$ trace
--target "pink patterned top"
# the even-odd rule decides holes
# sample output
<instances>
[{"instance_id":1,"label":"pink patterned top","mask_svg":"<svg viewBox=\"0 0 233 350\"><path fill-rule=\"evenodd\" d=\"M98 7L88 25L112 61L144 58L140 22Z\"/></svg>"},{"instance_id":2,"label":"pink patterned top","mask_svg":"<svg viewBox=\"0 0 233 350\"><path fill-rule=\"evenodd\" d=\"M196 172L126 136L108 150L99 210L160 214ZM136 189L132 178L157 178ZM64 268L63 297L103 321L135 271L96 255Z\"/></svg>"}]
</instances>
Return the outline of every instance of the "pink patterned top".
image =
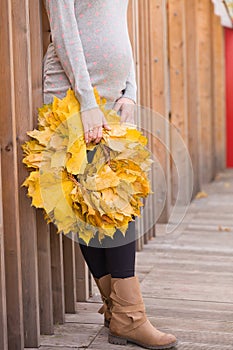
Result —
<instances>
[{"instance_id":1,"label":"pink patterned top","mask_svg":"<svg viewBox=\"0 0 233 350\"><path fill-rule=\"evenodd\" d=\"M45 3L51 27L52 41L49 46L46 54L44 58L43 81L44 103L51 103L54 95L61 98L65 96L67 89L71 87L75 92L76 96L80 102L82 111L97 107L93 91L93 87L97 87L101 97L105 97L110 104L113 103L122 96L132 99L136 102L136 87L134 65L131 46L128 33L127 20L127 12L128 0L45 0Z\"/></svg>"}]
</instances>

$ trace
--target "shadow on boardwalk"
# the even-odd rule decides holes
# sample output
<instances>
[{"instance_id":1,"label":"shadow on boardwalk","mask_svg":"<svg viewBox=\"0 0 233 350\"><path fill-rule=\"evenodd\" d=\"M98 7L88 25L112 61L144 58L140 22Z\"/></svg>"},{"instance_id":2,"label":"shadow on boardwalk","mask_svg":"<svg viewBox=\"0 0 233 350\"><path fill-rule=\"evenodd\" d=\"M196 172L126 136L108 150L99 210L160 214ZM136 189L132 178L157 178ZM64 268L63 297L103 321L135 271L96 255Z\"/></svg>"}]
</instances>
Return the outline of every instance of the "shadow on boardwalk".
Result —
<instances>
[{"instance_id":1,"label":"shadow on boardwalk","mask_svg":"<svg viewBox=\"0 0 233 350\"><path fill-rule=\"evenodd\" d=\"M162 330L173 332L179 339L179 350L210 350L233 350L233 209L233 171L227 171L218 176L215 182L205 186L204 190L209 197L194 200L181 226L174 232L170 234L165 234L165 225L158 225L157 238L150 241L143 251L137 254L137 273L141 281L141 285L148 316L153 324ZM102 316L97 313L100 301L99 297L96 293L89 303L77 303L77 315L66 315L66 324L55 328L55 335L41 337L41 350L52 350L56 349L67 350L72 348L87 349L117 349L122 350L126 347L107 344L107 330L102 325ZM140 349L140 347L128 344L128 349Z\"/></svg>"}]
</instances>

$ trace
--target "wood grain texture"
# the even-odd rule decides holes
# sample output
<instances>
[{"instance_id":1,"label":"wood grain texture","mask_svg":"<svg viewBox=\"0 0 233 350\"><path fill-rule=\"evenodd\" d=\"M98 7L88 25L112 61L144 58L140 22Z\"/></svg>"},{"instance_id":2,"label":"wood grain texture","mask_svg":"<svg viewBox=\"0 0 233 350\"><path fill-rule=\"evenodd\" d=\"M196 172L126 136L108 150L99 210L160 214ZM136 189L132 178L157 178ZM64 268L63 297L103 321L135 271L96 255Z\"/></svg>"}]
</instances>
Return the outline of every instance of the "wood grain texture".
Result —
<instances>
[{"instance_id":1,"label":"wood grain texture","mask_svg":"<svg viewBox=\"0 0 233 350\"><path fill-rule=\"evenodd\" d=\"M51 255L50 236L50 232L49 227L45 221L43 216L42 210L37 210L37 238L38 260L38 273L39 295L40 319L40 334L53 334L54 330L53 325L53 303L52 280Z\"/></svg>"},{"instance_id":2,"label":"wood grain texture","mask_svg":"<svg viewBox=\"0 0 233 350\"><path fill-rule=\"evenodd\" d=\"M188 151L188 110L187 87L187 82L186 35L185 31L186 23L185 0L169 0L168 4L169 34L169 57L170 79L170 91L171 125L170 129L171 149L171 171L172 193L172 203L182 204L185 205L190 199L190 186L192 186L191 170L189 164L189 157L188 152L185 152L185 147Z\"/></svg>"},{"instance_id":3,"label":"wood grain texture","mask_svg":"<svg viewBox=\"0 0 233 350\"><path fill-rule=\"evenodd\" d=\"M47 50L47 48L49 44L51 39L51 35L50 26L46 10L44 5L44 1L43 0L39 0L40 2L40 6L41 12L40 12L42 24L42 34L40 38L43 39L43 53L45 54Z\"/></svg>"},{"instance_id":4,"label":"wood grain texture","mask_svg":"<svg viewBox=\"0 0 233 350\"><path fill-rule=\"evenodd\" d=\"M134 0L130 0L128 8L128 27L130 39L132 47L133 54L135 66L135 70L137 86L137 104L135 107L135 120L138 126L144 129L143 120L141 113L141 104L143 104L142 95L145 90L145 86L142 82L142 77L143 77L141 68L143 64L142 57L142 37L145 38L144 31L145 28L141 25L145 14L144 11L144 1ZM141 220L136 223L136 229L138 238L137 241L137 251L143 249L143 244L147 242L148 238L148 234L146 232L145 226L147 218L146 214Z\"/></svg>"},{"instance_id":5,"label":"wood grain texture","mask_svg":"<svg viewBox=\"0 0 233 350\"><path fill-rule=\"evenodd\" d=\"M2 202L2 185L1 164L1 152L0 154L0 349L5 350L9 349L8 348L7 329L7 320L6 299L6 295L5 274L5 270L4 249L4 238L3 223Z\"/></svg>"},{"instance_id":6,"label":"wood grain texture","mask_svg":"<svg viewBox=\"0 0 233 350\"><path fill-rule=\"evenodd\" d=\"M138 85L140 85L140 106L146 106L148 93L146 89L147 79L145 72L146 72L146 66L149 67L148 63L149 55L146 55L146 42L148 35L145 30L146 24L145 1L143 0L138 2L138 11L139 13L137 26L140 33L139 38L139 48L140 46L139 55L139 80ZM146 231L144 234L146 222L148 221L148 217L149 215L148 211L144 211L141 220L139 224L138 232L139 230L143 236L143 244L147 244L148 240L148 234ZM148 137L148 120L144 117L145 113L141 113L142 108L141 110L139 106L140 121L139 122L144 134ZM140 249L139 243L137 248Z\"/></svg>"},{"instance_id":7,"label":"wood grain texture","mask_svg":"<svg viewBox=\"0 0 233 350\"><path fill-rule=\"evenodd\" d=\"M19 186L18 177L17 151L15 103L14 68L14 59L12 29L12 14L11 1L2 0L1 4L0 19L1 26L0 35L1 58L0 71L0 77L1 81L0 88L0 121L1 125L0 132L1 157L2 173L2 186L3 190L2 197L2 205L4 228L5 273L6 279L7 326L8 330L8 345L10 349L15 350L23 349L24 345L23 311L22 296L22 282L20 237L19 214L19 207L18 190Z\"/></svg>"},{"instance_id":8,"label":"wood grain texture","mask_svg":"<svg viewBox=\"0 0 233 350\"><path fill-rule=\"evenodd\" d=\"M51 257L52 284L53 308L53 316L54 324L58 323L63 324L65 315L65 306L64 283L64 277L63 254L62 234L57 234L57 230L52 223L50 226L50 235Z\"/></svg>"},{"instance_id":9,"label":"wood grain texture","mask_svg":"<svg viewBox=\"0 0 233 350\"><path fill-rule=\"evenodd\" d=\"M81 302L82 301L87 301L89 297L89 283L88 268L86 264L82 254L78 243L76 241L75 246L75 257L76 285L76 300Z\"/></svg>"},{"instance_id":10,"label":"wood grain texture","mask_svg":"<svg viewBox=\"0 0 233 350\"><path fill-rule=\"evenodd\" d=\"M64 276L64 282L65 304L65 312L68 313L75 313L76 297L76 285L75 276L76 276L75 269L75 245L74 236L73 234L69 234L69 236L62 235L63 245L63 254Z\"/></svg>"},{"instance_id":11,"label":"wood grain texture","mask_svg":"<svg viewBox=\"0 0 233 350\"><path fill-rule=\"evenodd\" d=\"M51 260L49 227L45 221L42 210L36 210L36 217L37 239L38 272L39 298L40 324L40 330L41 334L52 334L53 332L52 288L51 273ZM31 73L32 99L32 115L34 128L37 124L38 108L42 106L43 101L42 96L42 71L43 43L42 44L43 33L41 13L41 1L29 1L29 12L30 34Z\"/></svg>"},{"instance_id":12,"label":"wood grain texture","mask_svg":"<svg viewBox=\"0 0 233 350\"><path fill-rule=\"evenodd\" d=\"M32 98L32 90L30 36L29 5L28 0L14 0L12 3L12 33L13 41L12 41L14 56L13 55L15 98L14 102L15 106L15 121L17 137L17 153L18 175L18 182L20 186L28 175L25 165L21 163L23 158L22 145L27 138L26 132L33 129ZM40 332L39 317L38 269L37 260L37 238L35 209L32 208L29 200L26 195L26 188L20 188L18 192L19 198L19 214L22 264L22 273L24 328L24 338L25 346L30 347L39 345L39 336Z\"/></svg>"},{"instance_id":13,"label":"wood grain texture","mask_svg":"<svg viewBox=\"0 0 233 350\"><path fill-rule=\"evenodd\" d=\"M213 107L214 129L214 159L215 173L223 170L226 166L226 134L225 130L226 126L226 112L225 103L226 99L225 92L225 54L224 29L221 25L219 17L212 12L212 29L213 41L212 46L213 68L212 77L213 75Z\"/></svg>"},{"instance_id":14,"label":"wood grain texture","mask_svg":"<svg viewBox=\"0 0 233 350\"><path fill-rule=\"evenodd\" d=\"M169 150L170 146L169 137L169 121L168 116L169 112L168 99L168 66L167 43L167 15L165 1L160 0L149 1L149 24L150 40L151 84L151 107L154 112L152 120L151 130L153 135L152 148L154 155L158 161L158 165L161 170L156 173L156 183L155 188L157 195L157 199L156 206L159 212L161 211L160 222L167 222L170 212L171 196L170 173L170 159ZM165 180L165 188L161 188L164 178ZM160 114L160 116L156 116L156 112Z\"/></svg>"},{"instance_id":15,"label":"wood grain texture","mask_svg":"<svg viewBox=\"0 0 233 350\"><path fill-rule=\"evenodd\" d=\"M206 183L212 180L214 176L214 161L213 138L213 93L212 86L213 82L212 69L212 31L211 14L213 10L212 3L208 0L197 0L196 12L197 34L197 59L198 69L197 73L198 79L197 78L198 96L198 116L199 138L199 175L201 184Z\"/></svg>"},{"instance_id":16,"label":"wood grain texture","mask_svg":"<svg viewBox=\"0 0 233 350\"><path fill-rule=\"evenodd\" d=\"M198 114L198 93L197 78L198 76L197 71L198 67L197 56L196 54L197 50L197 32L193 29L196 28L196 4L196 0L190 0L189 2L185 1L185 23L186 57L186 65L187 87L187 106L188 128L188 144L189 154L192 162L193 174L193 196L200 191L200 182L199 169L200 165L199 160L200 155L199 154L200 151L198 146L199 142Z\"/></svg>"}]
</instances>

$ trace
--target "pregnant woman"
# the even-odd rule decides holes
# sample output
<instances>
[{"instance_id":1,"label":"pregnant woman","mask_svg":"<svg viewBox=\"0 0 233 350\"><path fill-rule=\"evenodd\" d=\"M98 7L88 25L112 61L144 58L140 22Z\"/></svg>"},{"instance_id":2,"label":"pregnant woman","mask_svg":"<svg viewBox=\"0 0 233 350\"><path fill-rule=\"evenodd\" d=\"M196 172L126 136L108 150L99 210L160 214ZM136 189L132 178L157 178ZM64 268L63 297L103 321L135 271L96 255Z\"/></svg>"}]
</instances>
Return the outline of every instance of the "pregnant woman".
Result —
<instances>
[{"instance_id":1,"label":"pregnant woman","mask_svg":"<svg viewBox=\"0 0 233 350\"><path fill-rule=\"evenodd\" d=\"M100 95L107 100L108 108L114 108L121 116L121 120L127 122L133 122L133 114L136 101L136 89L134 65L127 27L127 12L128 0L44 0L51 28L52 40L44 58L43 81L44 103L52 103L54 95L63 99L68 89L72 87L81 106L81 115L86 142L98 143L102 137L102 129L110 129L102 112L97 105L93 90L95 86ZM124 345L131 342L150 349L169 349L177 343L174 335L163 333L154 328L146 316L138 279L135 275L135 240L127 242L122 235L122 244L112 247L87 246L80 244L81 251L94 278L100 291L104 304L100 311L104 313L105 319L105 326L109 327L109 343ZM134 230L133 222L129 231Z\"/></svg>"}]
</instances>

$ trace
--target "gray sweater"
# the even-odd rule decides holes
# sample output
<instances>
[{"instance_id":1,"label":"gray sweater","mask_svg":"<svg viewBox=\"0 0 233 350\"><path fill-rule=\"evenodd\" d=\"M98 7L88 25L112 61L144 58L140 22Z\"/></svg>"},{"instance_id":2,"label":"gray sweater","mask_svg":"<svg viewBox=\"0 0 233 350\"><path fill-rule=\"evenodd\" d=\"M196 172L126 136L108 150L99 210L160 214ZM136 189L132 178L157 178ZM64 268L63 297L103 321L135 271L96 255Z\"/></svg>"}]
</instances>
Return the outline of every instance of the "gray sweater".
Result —
<instances>
[{"instance_id":1,"label":"gray sweater","mask_svg":"<svg viewBox=\"0 0 233 350\"><path fill-rule=\"evenodd\" d=\"M132 54L132 50L128 34L127 19L127 12L128 0L45 0L45 3L51 27L52 41L49 46L43 62L43 81L44 103L51 103L54 95L60 98L64 97L68 88L72 88L81 105L82 111L97 107L92 87L96 87L101 97L105 97L109 103L113 105L116 100L122 96L132 99L136 102L136 88L134 64Z\"/></svg>"}]
</instances>

